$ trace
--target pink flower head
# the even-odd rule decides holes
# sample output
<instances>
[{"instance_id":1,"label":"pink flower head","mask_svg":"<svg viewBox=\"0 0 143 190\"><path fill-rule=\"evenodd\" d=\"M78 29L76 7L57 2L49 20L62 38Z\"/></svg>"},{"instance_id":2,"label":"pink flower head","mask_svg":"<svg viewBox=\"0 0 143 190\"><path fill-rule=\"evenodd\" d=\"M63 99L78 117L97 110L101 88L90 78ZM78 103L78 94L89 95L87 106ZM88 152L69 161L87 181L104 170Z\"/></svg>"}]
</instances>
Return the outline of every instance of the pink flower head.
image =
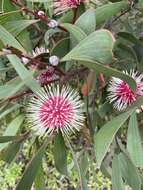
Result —
<instances>
[{"instance_id":1,"label":"pink flower head","mask_svg":"<svg viewBox=\"0 0 143 190\"><path fill-rule=\"evenodd\" d=\"M77 8L81 3L82 2L85 0L54 0L54 13L57 14L64 13L62 12L66 11L70 9Z\"/></svg>"},{"instance_id":2,"label":"pink flower head","mask_svg":"<svg viewBox=\"0 0 143 190\"><path fill-rule=\"evenodd\" d=\"M133 92L129 85L124 81L118 78L112 77L112 78L109 85L108 91L109 93L108 98L111 104L112 102L114 107L114 108L120 111L126 109L127 106L132 104L132 103L136 101L137 97L142 96L143 96L143 83L142 78L143 80L143 75L141 75L137 72L134 72L133 70L129 72L131 73L125 72L125 73L129 75L136 81L137 87L135 92Z\"/></svg>"},{"instance_id":3,"label":"pink flower head","mask_svg":"<svg viewBox=\"0 0 143 190\"><path fill-rule=\"evenodd\" d=\"M71 86L63 86L61 89L59 85L53 84L51 85L45 86L39 93L32 98L29 104L28 113L29 122L33 125L33 129L38 135L51 134L55 132L61 131L63 135L69 135L70 132L74 132L76 130L80 131L79 130L83 124L85 120L83 110L83 102L82 102L78 92L70 87Z\"/></svg>"},{"instance_id":4,"label":"pink flower head","mask_svg":"<svg viewBox=\"0 0 143 190\"><path fill-rule=\"evenodd\" d=\"M37 78L37 79L40 85L41 84L42 85L47 83L50 82L54 81L59 79L59 77L55 72L54 68L49 66L47 70L43 71Z\"/></svg>"}]
</instances>

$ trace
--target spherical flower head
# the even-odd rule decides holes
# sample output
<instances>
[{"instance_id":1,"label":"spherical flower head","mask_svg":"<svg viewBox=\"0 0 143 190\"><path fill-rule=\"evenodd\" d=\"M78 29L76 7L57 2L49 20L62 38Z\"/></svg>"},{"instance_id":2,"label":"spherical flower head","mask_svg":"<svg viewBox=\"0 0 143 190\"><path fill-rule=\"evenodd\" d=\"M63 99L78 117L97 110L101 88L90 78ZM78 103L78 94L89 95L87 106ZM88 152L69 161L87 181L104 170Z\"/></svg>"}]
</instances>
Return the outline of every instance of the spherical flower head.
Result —
<instances>
[{"instance_id":1,"label":"spherical flower head","mask_svg":"<svg viewBox=\"0 0 143 190\"><path fill-rule=\"evenodd\" d=\"M59 79L59 77L55 72L54 68L49 66L47 69L47 70L41 72L39 76L38 75L37 79L40 85L43 85L49 82L51 82Z\"/></svg>"},{"instance_id":2,"label":"spherical flower head","mask_svg":"<svg viewBox=\"0 0 143 190\"><path fill-rule=\"evenodd\" d=\"M33 96L29 104L28 109L28 114L29 122L33 125L32 127L36 134L42 136L40 135L53 134L54 132L58 132L61 131L63 135L64 135L68 136L71 132L75 132L75 130L79 131L81 127L82 127L85 120L84 114L83 111L83 103L79 94L76 90L73 89L69 86L64 86L60 88L60 86L55 84L54 84L43 87L42 89L38 94L38 95Z\"/></svg>"},{"instance_id":3,"label":"spherical flower head","mask_svg":"<svg viewBox=\"0 0 143 190\"><path fill-rule=\"evenodd\" d=\"M64 12L70 9L76 8L85 0L54 0L54 12L55 14L59 14Z\"/></svg>"},{"instance_id":4,"label":"spherical flower head","mask_svg":"<svg viewBox=\"0 0 143 190\"><path fill-rule=\"evenodd\" d=\"M142 96L143 96L143 83L142 78L143 80L143 75L140 75L139 73L132 70L130 73L126 72L123 72L131 76L136 82L137 87L136 88L135 92L133 92L129 85L124 81L118 78L112 77L112 78L109 85L108 89L109 95L108 93L108 98L111 104L112 102L114 107L114 108L120 111L125 109L134 102L136 101L137 97Z\"/></svg>"},{"instance_id":5,"label":"spherical flower head","mask_svg":"<svg viewBox=\"0 0 143 190\"><path fill-rule=\"evenodd\" d=\"M42 54L49 53L49 50L44 47L39 47L41 48L37 47L36 46L35 50L32 51L32 54L33 58L34 58Z\"/></svg>"}]
</instances>

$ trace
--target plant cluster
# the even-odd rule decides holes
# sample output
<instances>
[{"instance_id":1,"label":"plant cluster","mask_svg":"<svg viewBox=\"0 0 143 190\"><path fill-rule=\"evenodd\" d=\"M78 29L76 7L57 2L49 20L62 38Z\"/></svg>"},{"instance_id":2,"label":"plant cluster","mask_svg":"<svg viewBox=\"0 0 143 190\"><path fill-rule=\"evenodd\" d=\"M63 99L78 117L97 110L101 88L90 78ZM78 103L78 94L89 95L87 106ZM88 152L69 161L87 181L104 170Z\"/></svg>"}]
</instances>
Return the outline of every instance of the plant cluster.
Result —
<instances>
[{"instance_id":1,"label":"plant cluster","mask_svg":"<svg viewBox=\"0 0 143 190\"><path fill-rule=\"evenodd\" d=\"M0 174L6 181L7 188L13 188L17 190L51 190L48 185L51 181L50 174L56 178L52 188L71 189L87 190L98 189L105 189L122 190L126 189L139 190L143 189L143 149L142 145L143 103L143 37L142 28L143 4L142 0L112 0L108 1L84 0L2 0L0 4L1 9L0 18L0 122L1 126L0 147L0 159L7 163L6 167L16 160L16 163L22 162L22 167L12 166L10 170L5 170L6 174ZM13 174L9 178L9 171ZM18 181L13 179L18 176ZM52 159L48 158L52 155Z\"/></svg>"}]
</instances>

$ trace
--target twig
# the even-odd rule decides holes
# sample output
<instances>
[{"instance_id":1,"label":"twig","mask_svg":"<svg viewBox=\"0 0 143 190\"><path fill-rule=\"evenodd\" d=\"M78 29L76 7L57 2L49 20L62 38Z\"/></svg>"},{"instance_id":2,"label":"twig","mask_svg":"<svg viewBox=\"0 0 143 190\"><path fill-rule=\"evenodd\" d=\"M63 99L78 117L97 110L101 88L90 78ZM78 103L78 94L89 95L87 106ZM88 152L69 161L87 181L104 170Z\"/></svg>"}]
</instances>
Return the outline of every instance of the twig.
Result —
<instances>
[{"instance_id":1,"label":"twig","mask_svg":"<svg viewBox=\"0 0 143 190\"><path fill-rule=\"evenodd\" d=\"M115 22L119 19L121 19L119 18L123 16L131 10L130 6L126 11L123 12L112 21L111 24L113 24Z\"/></svg>"},{"instance_id":2,"label":"twig","mask_svg":"<svg viewBox=\"0 0 143 190\"><path fill-rule=\"evenodd\" d=\"M19 98L29 94L33 92L30 90L26 90L28 91L22 92L20 93L10 97L6 100L11 101L12 101Z\"/></svg>"}]
</instances>

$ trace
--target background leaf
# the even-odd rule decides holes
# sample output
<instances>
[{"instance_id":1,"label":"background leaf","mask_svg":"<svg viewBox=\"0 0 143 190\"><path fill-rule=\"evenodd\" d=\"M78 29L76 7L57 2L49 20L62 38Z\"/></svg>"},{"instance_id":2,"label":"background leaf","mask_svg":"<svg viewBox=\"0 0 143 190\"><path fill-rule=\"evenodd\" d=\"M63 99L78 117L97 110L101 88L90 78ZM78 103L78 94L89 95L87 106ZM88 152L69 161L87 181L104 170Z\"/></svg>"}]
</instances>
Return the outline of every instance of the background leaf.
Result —
<instances>
[{"instance_id":1,"label":"background leaf","mask_svg":"<svg viewBox=\"0 0 143 190\"><path fill-rule=\"evenodd\" d=\"M97 163L100 168L101 163L105 156L109 148L109 147L113 140L116 134L119 129L129 117L133 112L136 109L132 109L127 112L121 114L105 124L99 131L95 136L95 148Z\"/></svg>"},{"instance_id":2,"label":"background leaf","mask_svg":"<svg viewBox=\"0 0 143 190\"><path fill-rule=\"evenodd\" d=\"M39 150L32 159L29 163L26 170L25 171L21 179L16 188L16 190L31 190L31 187L38 171L40 167L42 159L43 156L47 145L47 142L45 142L41 147Z\"/></svg>"},{"instance_id":3,"label":"background leaf","mask_svg":"<svg viewBox=\"0 0 143 190\"><path fill-rule=\"evenodd\" d=\"M134 190L141 190L141 180L140 175L136 168L133 164L129 158L122 153L120 153L119 158L120 166L123 178L126 180L128 185Z\"/></svg>"},{"instance_id":4,"label":"background leaf","mask_svg":"<svg viewBox=\"0 0 143 190\"><path fill-rule=\"evenodd\" d=\"M119 159L117 155L115 155L113 160L112 163L112 181L113 189L116 190L124 190L124 186L122 178L120 166L119 161Z\"/></svg>"},{"instance_id":5,"label":"background leaf","mask_svg":"<svg viewBox=\"0 0 143 190\"><path fill-rule=\"evenodd\" d=\"M143 150L142 143L139 131L137 119L136 114L135 112L131 115L128 129L127 140L127 149L129 153L130 157L135 165L138 167L143 167Z\"/></svg>"},{"instance_id":6,"label":"background leaf","mask_svg":"<svg viewBox=\"0 0 143 190\"><path fill-rule=\"evenodd\" d=\"M20 127L22 124L24 120L24 119L23 115L20 115L18 116L13 120L12 121L7 127L4 133L3 132L3 136L15 136L20 128ZM2 143L4 144L0 144L0 151L1 151L10 143Z\"/></svg>"},{"instance_id":7,"label":"background leaf","mask_svg":"<svg viewBox=\"0 0 143 190\"><path fill-rule=\"evenodd\" d=\"M0 26L0 39L6 47L6 45L8 45L13 47L19 50L24 53L25 53L25 50L20 43L21 42L18 42L14 36L10 33L1 25Z\"/></svg>"},{"instance_id":8,"label":"background leaf","mask_svg":"<svg viewBox=\"0 0 143 190\"><path fill-rule=\"evenodd\" d=\"M96 21L97 25L103 24L104 22L109 20L118 13L122 10L124 10L128 8L129 8L129 2L126 0L124 1L122 1L114 3L107 4L97 8L95 12L96 16Z\"/></svg>"},{"instance_id":9,"label":"background leaf","mask_svg":"<svg viewBox=\"0 0 143 190\"><path fill-rule=\"evenodd\" d=\"M15 55L7 55L8 58L11 63L20 77L22 79L26 86L28 86L33 92L38 93L39 90L41 89L40 86L32 76L32 73L29 72L21 62L19 58Z\"/></svg>"}]
</instances>

